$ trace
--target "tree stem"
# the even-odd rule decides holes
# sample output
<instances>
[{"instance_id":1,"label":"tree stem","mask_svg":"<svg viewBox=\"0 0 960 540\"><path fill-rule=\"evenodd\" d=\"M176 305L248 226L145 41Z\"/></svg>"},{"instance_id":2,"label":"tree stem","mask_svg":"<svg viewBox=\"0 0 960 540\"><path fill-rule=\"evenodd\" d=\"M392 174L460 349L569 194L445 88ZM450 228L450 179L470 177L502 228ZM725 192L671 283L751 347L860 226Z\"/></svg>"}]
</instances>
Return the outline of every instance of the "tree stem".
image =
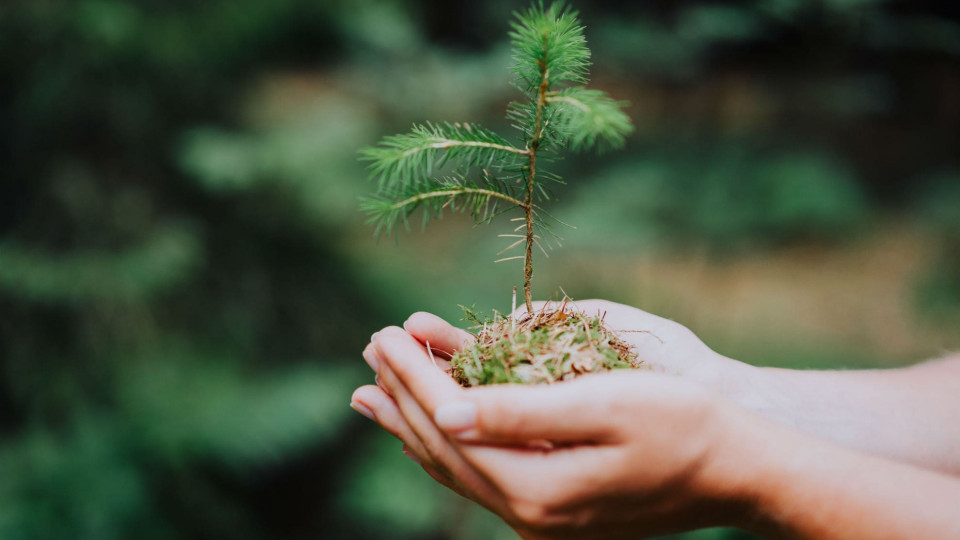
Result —
<instances>
[{"instance_id":1,"label":"tree stem","mask_svg":"<svg viewBox=\"0 0 960 540\"><path fill-rule=\"evenodd\" d=\"M528 313L533 314L531 286L531 281L533 272L532 259L534 240L533 205L534 183L536 172L536 157L542 134L542 115L544 106L546 102L549 83L546 59L539 61L541 76L541 82L538 90L536 115L533 136L528 147L529 160L524 210L525 214L526 234L526 248L524 260L524 294L525 302Z\"/></svg>"}]
</instances>

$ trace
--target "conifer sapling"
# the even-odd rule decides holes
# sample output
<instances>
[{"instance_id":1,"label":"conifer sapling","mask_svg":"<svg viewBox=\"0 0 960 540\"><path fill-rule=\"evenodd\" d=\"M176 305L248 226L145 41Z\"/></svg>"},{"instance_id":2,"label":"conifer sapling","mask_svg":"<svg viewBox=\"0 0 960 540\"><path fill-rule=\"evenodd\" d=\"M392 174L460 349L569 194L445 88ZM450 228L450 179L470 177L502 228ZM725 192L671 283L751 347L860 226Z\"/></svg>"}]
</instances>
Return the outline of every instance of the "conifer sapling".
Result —
<instances>
[{"instance_id":1,"label":"conifer sapling","mask_svg":"<svg viewBox=\"0 0 960 540\"><path fill-rule=\"evenodd\" d=\"M478 325L477 343L452 355L453 374L463 386L514 382L533 383L562 381L584 373L639 366L640 362L631 348L603 323L603 314L579 313L564 302L557 308L532 309L533 247L544 250L542 232L549 232L552 218L541 206L549 197L549 186L562 180L543 166L565 149L577 150L620 146L633 127L622 109L624 103L612 99L604 92L586 88L590 54L576 13L559 1L546 8L540 2L515 16L510 34L513 52L513 82L525 98L509 104L507 117L521 133L519 145L479 125L468 123L427 123L414 126L410 133L385 137L377 146L360 150L377 181L378 193L361 204L379 234L406 224L416 209L423 208L424 223L431 217L439 217L444 208L468 212L479 222L487 222L505 212L520 211L519 225L509 237L516 240L500 253L522 246L523 254L501 258L497 262L523 259L524 315L483 320L466 310Z\"/></svg>"}]
</instances>

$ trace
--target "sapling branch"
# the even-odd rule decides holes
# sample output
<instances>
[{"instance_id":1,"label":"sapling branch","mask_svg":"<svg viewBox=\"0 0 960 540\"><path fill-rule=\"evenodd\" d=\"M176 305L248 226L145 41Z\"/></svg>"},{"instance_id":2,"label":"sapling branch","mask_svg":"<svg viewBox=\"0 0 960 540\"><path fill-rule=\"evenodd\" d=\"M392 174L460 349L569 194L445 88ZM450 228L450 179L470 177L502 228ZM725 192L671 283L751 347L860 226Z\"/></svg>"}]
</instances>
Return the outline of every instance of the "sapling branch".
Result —
<instances>
[{"instance_id":1,"label":"sapling branch","mask_svg":"<svg viewBox=\"0 0 960 540\"><path fill-rule=\"evenodd\" d=\"M408 149L401 154L401 158L407 158L417 153L432 149L447 149L459 146L485 148L493 150L501 150L506 152L510 152L522 155L529 155L528 151L510 146L478 141L459 141L447 139L437 139L422 146Z\"/></svg>"},{"instance_id":2,"label":"sapling branch","mask_svg":"<svg viewBox=\"0 0 960 540\"><path fill-rule=\"evenodd\" d=\"M464 195L474 194L497 198L507 201L522 208L526 208L527 204L505 194L490 190L475 188L462 188L456 189L434 191L415 195L404 200L394 203L391 207L392 210L399 210L408 206L417 204L422 201L430 198L447 197L451 198Z\"/></svg>"}]
</instances>

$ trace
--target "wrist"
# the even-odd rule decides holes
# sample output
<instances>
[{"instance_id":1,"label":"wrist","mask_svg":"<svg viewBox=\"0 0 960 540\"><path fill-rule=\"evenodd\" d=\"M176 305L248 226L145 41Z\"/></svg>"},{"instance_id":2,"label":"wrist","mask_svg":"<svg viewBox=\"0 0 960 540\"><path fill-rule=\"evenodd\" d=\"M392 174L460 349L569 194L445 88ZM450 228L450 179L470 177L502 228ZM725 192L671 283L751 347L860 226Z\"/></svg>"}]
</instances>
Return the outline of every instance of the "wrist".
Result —
<instances>
[{"instance_id":1,"label":"wrist","mask_svg":"<svg viewBox=\"0 0 960 540\"><path fill-rule=\"evenodd\" d=\"M766 369L753 366L716 353L712 353L717 357L709 363L711 369L705 371L697 378L698 382L724 399L745 409L758 412L769 408L769 401L765 394L765 390L772 382L773 374Z\"/></svg>"},{"instance_id":2,"label":"wrist","mask_svg":"<svg viewBox=\"0 0 960 540\"><path fill-rule=\"evenodd\" d=\"M715 506L721 510L713 526L734 527L762 535L775 535L780 529L769 517L777 489L770 477L764 471L776 468L782 443L798 435L794 432L770 421L775 400L769 390L779 384L776 370L754 366L717 354L723 361L715 363L720 367L707 385L720 398L714 408L716 417L713 423L716 428L708 461L703 467L702 492L715 501Z\"/></svg>"},{"instance_id":3,"label":"wrist","mask_svg":"<svg viewBox=\"0 0 960 540\"><path fill-rule=\"evenodd\" d=\"M763 505L763 493L756 488L758 479L753 476L755 454L763 455L765 442L756 421L763 423L761 419L724 399L717 399L713 407L713 417L709 436L710 442L693 484L693 494L711 508L711 521L706 526L733 527L758 532L757 518Z\"/></svg>"},{"instance_id":4,"label":"wrist","mask_svg":"<svg viewBox=\"0 0 960 540\"><path fill-rule=\"evenodd\" d=\"M955 508L960 492L960 484L948 477L908 465L856 452L798 432L733 406L721 413L723 426L703 475L704 492L716 500L727 500L726 514L715 524L740 528L765 537L836 538L921 537L956 538L960 528ZM906 485L913 494L909 497L902 496Z\"/></svg>"},{"instance_id":5,"label":"wrist","mask_svg":"<svg viewBox=\"0 0 960 540\"><path fill-rule=\"evenodd\" d=\"M709 467L705 467L705 482L713 499L724 501L725 514L715 525L734 527L765 537L798 536L796 532L808 527L804 512L797 509L808 503L821 510L818 501L827 496L818 484L826 469L828 479L853 465L844 452L837 452L828 444L808 437L743 408L727 403L720 411L722 429L717 436ZM823 537L819 534L810 537Z\"/></svg>"}]
</instances>

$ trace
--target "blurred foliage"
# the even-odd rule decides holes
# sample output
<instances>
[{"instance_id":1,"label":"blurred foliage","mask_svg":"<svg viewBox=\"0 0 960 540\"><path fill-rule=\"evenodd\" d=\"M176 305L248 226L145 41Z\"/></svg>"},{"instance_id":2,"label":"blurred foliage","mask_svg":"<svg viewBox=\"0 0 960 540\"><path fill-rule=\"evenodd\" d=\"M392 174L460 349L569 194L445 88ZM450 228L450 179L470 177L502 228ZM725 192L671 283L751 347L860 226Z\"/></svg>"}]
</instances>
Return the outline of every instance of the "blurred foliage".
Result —
<instances>
[{"instance_id":1,"label":"blurred foliage","mask_svg":"<svg viewBox=\"0 0 960 540\"><path fill-rule=\"evenodd\" d=\"M960 317L960 231L960 170L939 172L919 181L918 212L926 226L937 239L936 263L928 270L919 283L917 295L920 310L928 315L932 322L949 324Z\"/></svg>"},{"instance_id":2,"label":"blurred foliage","mask_svg":"<svg viewBox=\"0 0 960 540\"><path fill-rule=\"evenodd\" d=\"M580 224L577 229L565 233L571 249L583 250L616 248L625 250L670 249L703 243L719 254L773 246L800 239L838 240L850 237L868 218L868 203L850 171L823 155L794 153L781 155L752 152L741 146L708 149L695 153L672 153L668 150L647 154L607 169L587 185L578 187L567 196L569 202L556 212L572 223ZM614 207L609 204L612 198L618 202Z\"/></svg>"},{"instance_id":3,"label":"blurred foliage","mask_svg":"<svg viewBox=\"0 0 960 540\"><path fill-rule=\"evenodd\" d=\"M511 98L504 36L509 12L528 2L357 1L7 0L0 8L0 528L2 538L513 538L499 521L438 487L398 453L399 446L347 409L349 393L369 375L357 356L371 331L422 307L453 315L457 303L505 306L513 272L490 265L498 245L456 221L436 239L404 237L404 251L372 243L355 203L372 189L354 150L420 120L478 121L500 131L503 107ZM943 325L960 317L960 179L956 170L960 131L960 9L951 3L866 0L689 1L644 3L590 2L580 7L599 85L629 100L638 132L628 143L628 154L589 162L574 157L559 164L571 184L558 192L557 217L579 226L568 233L569 251L675 253L707 247L712 256L775 251L799 243L842 245L886 226L890 215L923 222L936 256L912 290L918 311ZM737 538L741 533L709 529L683 538Z\"/></svg>"}]
</instances>

